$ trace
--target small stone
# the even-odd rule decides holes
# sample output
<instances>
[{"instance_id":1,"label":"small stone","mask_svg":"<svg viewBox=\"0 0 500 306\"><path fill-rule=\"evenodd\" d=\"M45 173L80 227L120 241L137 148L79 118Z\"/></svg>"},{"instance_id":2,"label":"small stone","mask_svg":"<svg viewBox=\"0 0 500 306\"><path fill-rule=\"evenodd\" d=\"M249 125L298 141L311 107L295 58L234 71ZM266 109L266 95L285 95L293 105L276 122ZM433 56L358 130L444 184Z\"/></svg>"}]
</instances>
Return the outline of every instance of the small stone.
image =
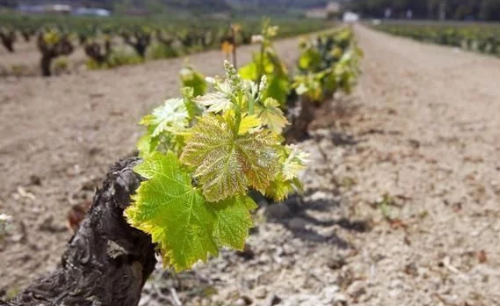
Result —
<instances>
[{"instance_id":1,"label":"small stone","mask_svg":"<svg viewBox=\"0 0 500 306\"><path fill-rule=\"evenodd\" d=\"M396 279L392 281L391 280L389 287L391 289L399 289L403 288L403 282L401 280L397 279Z\"/></svg>"},{"instance_id":2,"label":"small stone","mask_svg":"<svg viewBox=\"0 0 500 306\"><path fill-rule=\"evenodd\" d=\"M301 230L305 229L307 223L303 218L295 217L288 222L288 226L293 230Z\"/></svg>"},{"instance_id":3,"label":"small stone","mask_svg":"<svg viewBox=\"0 0 500 306\"><path fill-rule=\"evenodd\" d=\"M339 287L334 285L335 286L330 286L323 289L322 294L323 298L323 302L328 305L334 302L336 298L336 296L339 290Z\"/></svg>"},{"instance_id":4,"label":"small stone","mask_svg":"<svg viewBox=\"0 0 500 306\"><path fill-rule=\"evenodd\" d=\"M405 266L404 271L406 274L414 277L418 276L418 269L416 265L414 263L410 263Z\"/></svg>"},{"instance_id":5,"label":"small stone","mask_svg":"<svg viewBox=\"0 0 500 306\"><path fill-rule=\"evenodd\" d=\"M337 294L336 294L333 305L338 306L346 306L347 304L347 298L344 294L340 293L339 293Z\"/></svg>"},{"instance_id":6,"label":"small stone","mask_svg":"<svg viewBox=\"0 0 500 306\"><path fill-rule=\"evenodd\" d=\"M391 298L395 298L399 296L400 295L402 291L398 289L394 289L394 290L389 291L389 293L388 293Z\"/></svg>"},{"instance_id":7,"label":"small stone","mask_svg":"<svg viewBox=\"0 0 500 306\"><path fill-rule=\"evenodd\" d=\"M338 255L333 255L335 256L329 259L328 258L327 264L326 262L327 267L333 270L337 270L343 267L346 263L346 261L342 257Z\"/></svg>"},{"instance_id":8,"label":"small stone","mask_svg":"<svg viewBox=\"0 0 500 306\"><path fill-rule=\"evenodd\" d=\"M265 210L264 214L266 218L271 219L276 219L278 220L290 217L291 214L288 206L284 203L279 203L281 204L273 204L266 207Z\"/></svg>"},{"instance_id":9,"label":"small stone","mask_svg":"<svg viewBox=\"0 0 500 306\"><path fill-rule=\"evenodd\" d=\"M241 298L240 297L237 301L236 299L235 305L238 306L246 306L245 300Z\"/></svg>"},{"instance_id":10,"label":"small stone","mask_svg":"<svg viewBox=\"0 0 500 306\"><path fill-rule=\"evenodd\" d=\"M211 301L208 299L203 299L201 302L201 306L208 306L212 305Z\"/></svg>"},{"instance_id":11,"label":"small stone","mask_svg":"<svg viewBox=\"0 0 500 306\"><path fill-rule=\"evenodd\" d=\"M143 297L142 295L138 304L140 306L144 306L149 305L150 301L151 303L152 297L149 295L143 295Z\"/></svg>"},{"instance_id":12,"label":"small stone","mask_svg":"<svg viewBox=\"0 0 500 306\"><path fill-rule=\"evenodd\" d=\"M279 305L277 304L281 303L282 299L278 296L274 294L270 296L269 296L265 303L263 304L266 306L270 306Z\"/></svg>"},{"instance_id":13,"label":"small stone","mask_svg":"<svg viewBox=\"0 0 500 306\"><path fill-rule=\"evenodd\" d=\"M244 250L242 251L238 251L237 250L236 255L241 257L246 260L250 260L254 259L255 255L255 254L251 248L248 244L245 244Z\"/></svg>"},{"instance_id":14,"label":"small stone","mask_svg":"<svg viewBox=\"0 0 500 306\"><path fill-rule=\"evenodd\" d=\"M35 175L31 175L29 178L31 186L32 185L40 186L41 184L41 178L39 176Z\"/></svg>"},{"instance_id":15,"label":"small stone","mask_svg":"<svg viewBox=\"0 0 500 306\"><path fill-rule=\"evenodd\" d=\"M360 281L355 281L349 286L346 292L352 297L357 299L358 298L362 295L366 293L365 285L364 282Z\"/></svg>"},{"instance_id":16,"label":"small stone","mask_svg":"<svg viewBox=\"0 0 500 306\"><path fill-rule=\"evenodd\" d=\"M250 297L243 295L235 302L235 305L240 306L252 305L253 301Z\"/></svg>"},{"instance_id":17,"label":"small stone","mask_svg":"<svg viewBox=\"0 0 500 306\"><path fill-rule=\"evenodd\" d=\"M254 290L254 296L258 299L263 299L267 297L268 292L266 288L262 286L258 287Z\"/></svg>"}]
</instances>

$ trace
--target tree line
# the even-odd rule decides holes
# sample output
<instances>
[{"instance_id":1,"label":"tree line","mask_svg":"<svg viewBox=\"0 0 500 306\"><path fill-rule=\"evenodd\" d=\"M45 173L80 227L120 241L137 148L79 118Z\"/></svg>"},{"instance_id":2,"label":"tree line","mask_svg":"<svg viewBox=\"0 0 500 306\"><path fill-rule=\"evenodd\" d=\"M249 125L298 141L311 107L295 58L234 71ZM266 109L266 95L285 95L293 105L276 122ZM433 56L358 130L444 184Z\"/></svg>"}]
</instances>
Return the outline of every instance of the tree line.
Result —
<instances>
[{"instance_id":1,"label":"tree line","mask_svg":"<svg viewBox=\"0 0 500 306\"><path fill-rule=\"evenodd\" d=\"M427 19L442 19L465 20L473 20L496 21L500 20L500 0L351 0L349 5L351 9L360 13L365 17L381 18L385 16L389 9L391 18L405 18L410 15L412 18ZM409 10L412 13L408 14Z\"/></svg>"}]
</instances>

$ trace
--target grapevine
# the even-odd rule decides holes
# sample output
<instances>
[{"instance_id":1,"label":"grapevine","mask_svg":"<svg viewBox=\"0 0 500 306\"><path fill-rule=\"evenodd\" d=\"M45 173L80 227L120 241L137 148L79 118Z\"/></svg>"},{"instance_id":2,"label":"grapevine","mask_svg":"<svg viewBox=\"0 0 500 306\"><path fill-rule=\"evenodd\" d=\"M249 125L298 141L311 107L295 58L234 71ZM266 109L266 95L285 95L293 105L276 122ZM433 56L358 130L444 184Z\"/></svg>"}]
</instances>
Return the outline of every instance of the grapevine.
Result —
<instances>
[{"instance_id":1,"label":"grapevine","mask_svg":"<svg viewBox=\"0 0 500 306\"><path fill-rule=\"evenodd\" d=\"M399 36L408 37L420 41L456 47L466 50L499 56L500 54L500 48L499 29L494 25L483 24L465 25L415 25L411 24L401 25L381 24L373 26L375 29Z\"/></svg>"},{"instance_id":2,"label":"grapevine","mask_svg":"<svg viewBox=\"0 0 500 306\"><path fill-rule=\"evenodd\" d=\"M327 97L332 95L339 90L349 94L359 75L359 60L362 56L362 52L357 45L353 37L352 31L348 28L343 28L336 31L319 35L315 40L305 41L301 42L301 54L298 61L298 66L300 73L295 77L293 86L295 87L298 94L306 96L310 100L317 102L323 101Z\"/></svg>"},{"instance_id":3,"label":"grapevine","mask_svg":"<svg viewBox=\"0 0 500 306\"><path fill-rule=\"evenodd\" d=\"M286 121L282 113L276 110L277 104L273 98L263 96L268 88L267 78L263 76L259 83L243 79L229 62L225 62L226 77L206 78L213 90L196 96L194 92L202 92L194 86L182 89L182 98L170 99L140 121L146 126L147 132L138 145L143 162L134 170L146 179L140 186L134 198L134 204L124 212L130 224L151 235L153 242L158 244L165 265L173 267L177 271L188 269L199 260L207 262L209 255L217 256L220 247L229 247L241 250L252 224L251 212L258 206L248 195L249 190L255 190L276 200L284 199L289 193L302 187L297 175L305 166L307 155L295 147L282 145L283 139L274 121ZM191 75L190 80L200 78L194 72L184 71L181 76Z\"/></svg>"},{"instance_id":4,"label":"grapevine","mask_svg":"<svg viewBox=\"0 0 500 306\"><path fill-rule=\"evenodd\" d=\"M253 37L253 39L261 44L260 50L261 51L253 54L253 60L248 64L240 69L239 72L243 78L251 80L255 82L261 79L261 77L265 75L269 83L268 87L264 93L264 98L271 97L275 99L280 105L284 104L290 92L290 82L287 68L280 59L272 43L272 39L278 35L278 26L271 26L269 19L264 19L261 34Z\"/></svg>"}]
</instances>

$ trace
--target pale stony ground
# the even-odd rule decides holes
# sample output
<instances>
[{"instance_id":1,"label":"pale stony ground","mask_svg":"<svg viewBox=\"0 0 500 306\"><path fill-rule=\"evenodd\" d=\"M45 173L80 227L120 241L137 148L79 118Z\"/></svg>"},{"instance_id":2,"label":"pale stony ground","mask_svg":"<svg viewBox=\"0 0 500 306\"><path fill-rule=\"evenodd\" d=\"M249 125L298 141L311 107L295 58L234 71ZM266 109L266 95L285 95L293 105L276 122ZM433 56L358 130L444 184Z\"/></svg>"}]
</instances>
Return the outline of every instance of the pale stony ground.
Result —
<instances>
[{"instance_id":1,"label":"pale stony ground","mask_svg":"<svg viewBox=\"0 0 500 306\"><path fill-rule=\"evenodd\" d=\"M226 251L206 265L198 265L192 272L175 275L159 269L146 285L142 305L239 305L371 305L398 306L405 305L481 306L500 305L500 89L497 84L500 77L500 61L494 58L411 41L357 27L356 31L365 55L362 65L363 75L352 98L341 97L319 110L312 138L299 145L311 153L311 162L303 177L307 190L302 198L292 198L285 203L262 207L256 214L257 226L248 242L248 250L241 255ZM54 267L70 234L64 231L64 215L71 202L89 198L87 184L93 186L112 161L131 152L139 131L134 124L141 115L164 98L177 92L177 75L182 59L48 80L28 79L0 83L0 169L4 176L0 189L0 209L16 217L15 230L0 246L0 291L26 284L27 280ZM208 74L220 72L220 53L210 52L190 57L194 66ZM277 43L281 55L291 64L296 56L296 40L288 40ZM30 175L41 177L42 186L34 185ZM242 62L248 59L248 48L241 52Z\"/></svg>"}]
</instances>

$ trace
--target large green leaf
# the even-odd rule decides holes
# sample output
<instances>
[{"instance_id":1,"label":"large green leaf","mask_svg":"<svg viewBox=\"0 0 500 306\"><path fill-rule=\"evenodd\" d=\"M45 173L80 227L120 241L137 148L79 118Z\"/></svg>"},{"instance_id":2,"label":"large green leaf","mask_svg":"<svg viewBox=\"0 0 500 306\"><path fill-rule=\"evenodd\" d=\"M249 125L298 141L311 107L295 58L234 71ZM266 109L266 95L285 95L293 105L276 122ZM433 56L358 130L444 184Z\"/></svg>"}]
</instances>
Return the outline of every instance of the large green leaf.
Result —
<instances>
[{"instance_id":1,"label":"large green leaf","mask_svg":"<svg viewBox=\"0 0 500 306\"><path fill-rule=\"evenodd\" d=\"M249 211L255 210L257 206L253 200L249 196L233 198L219 202L209 204L213 210L217 218L217 221L214 228L214 236L217 243L221 246L226 246L241 250L244 248L246 238L248 235L248 231L253 225L252 219Z\"/></svg>"},{"instance_id":2,"label":"large green leaf","mask_svg":"<svg viewBox=\"0 0 500 306\"><path fill-rule=\"evenodd\" d=\"M188 171L183 168L174 153L168 151L167 155L160 153L154 153L146 158L143 163L136 167L134 171L148 179L140 185L134 198L134 202L125 212L128 222L135 227L151 235L153 242L158 244L162 252L164 264L173 266L177 271L188 269L199 260L206 262L209 255L217 255L219 247L226 246L242 249L252 223L250 211L255 208L255 204L249 197L233 197L217 203L206 202L200 191L191 184L192 178Z\"/></svg>"}]
</instances>

